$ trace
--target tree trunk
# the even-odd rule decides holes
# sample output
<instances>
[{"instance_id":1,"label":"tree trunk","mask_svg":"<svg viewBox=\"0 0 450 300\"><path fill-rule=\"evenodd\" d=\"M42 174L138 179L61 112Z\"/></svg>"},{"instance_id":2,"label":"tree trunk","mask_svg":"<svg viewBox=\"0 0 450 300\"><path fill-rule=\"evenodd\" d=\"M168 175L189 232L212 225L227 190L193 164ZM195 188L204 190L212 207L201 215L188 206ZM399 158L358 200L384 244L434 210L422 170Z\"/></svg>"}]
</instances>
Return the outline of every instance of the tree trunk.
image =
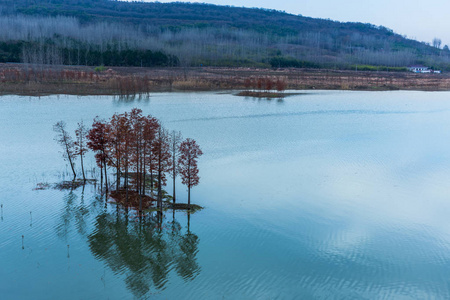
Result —
<instances>
[{"instance_id":1,"label":"tree trunk","mask_svg":"<svg viewBox=\"0 0 450 300\"><path fill-rule=\"evenodd\" d=\"M158 201L158 206L161 210L162 206L162 198L161 181L161 173L159 170L158 175L158 197L157 195Z\"/></svg>"},{"instance_id":2,"label":"tree trunk","mask_svg":"<svg viewBox=\"0 0 450 300\"><path fill-rule=\"evenodd\" d=\"M126 141L125 148L125 177L124 181L126 193L126 198L127 208L128 210L129 195L128 190L128 186L129 168L129 152L128 141Z\"/></svg>"},{"instance_id":3,"label":"tree trunk","mask_svg":"<svg viewBox=\"0 0 450 300\"><path fill-rule=\"evenodd\" d=\"M143 168L143 184L142 193L145 197L146 189L146 168L145 161L144 159Z\"/></svg>"},{"instance_id":4,"label":"tree trunk","mask_svg":"<svg viewBox=\"0 0 450 300\"><path fill-rule=\"evenodd\" d=\"M66 145L67 156L69 160L69 163L71 167L74 177L73 180L77 179L76 178L76 173L74 169L74 166L72 161L71 156L69 152L68 146Z\"/></svg>"},{"instance_id":5,"label":"tree trunk","mask_svg":"<svg viewBox=\"0 0 450 300\"><path fill-rule=\"evenodd\" d=\"M174 205L176 201L176 196L175 181L175 176L174 174L173 183L173 201Z\"/></svg>"},{"instance_id":6,"label":"tree trunk","mask_svg":"<svg viewBox=\"0 0 450 300\"><path fill-rule=\"evenodd\" d=\"M116 190L119 191L120 187L120 161L119 163L120 159L120 157L117 162L116 169Z\"/></svg>"},{"instance_id":7,"label":"tree trunk","mask_svg":"<svg viewBox=\"0 0 450 300\"><path fill-rule=\"evenodd\" d=\"M136 191L139 195L140 193L140 170L140 157L139 153L140 149L139 150L139 146L137 143L137 147L136 151L137 155L136 160L136 175L135 179L136 185Z\"/></svg>"},{"instance_id":8,"label":"tree trunk","mask_svg":"<svg viewBox=\"0 0 450 300\"><path fill-rule=\"evenodd\" d=\"M187 230L189 234L190 232L190 212L188 212L187 214L188 220L187 228L188 226Z\"/></svg>"},{"instance_id":9,"label":"tree trunk","mask_svg":"<svg viewBox=\"0 0 450 300\"><path fill-rule=\"evenodd\" d=\"M150 190L152 199L154 197L153 188L153 171L152 162L150 159Z\"/></svg>"},{"instance_id":10,"label":"tree trunk","mask_svg":"<svg viewBox=\"0 0 450 300\"><path fill-rule=\"evenodd\" d=\"M190 197L191 181L190 166L190 161L189 159L188 172L188 209L190 212Z\"/></svg>"},{"instance_id":11,"label":"tree trunk","mask_svg":"<svg viewBox=\"0 0 450 300\"><path fill-rule=\"evenodd\" d=\"M176 162L175 151L174 147L172 148L173 166L172 164L173 170L173 201L174 205L176 201L176 190L175 186L176 170Z\"/></svg>"},{"instance_id":12,"label":"tree trunk","mask_svg":"<svg viewBox=\"0 0 450 300\"><path fill-rule=\"evenodd\" d=\"M140 217L142 214L142 202L143 194L145 183L145 156L144 151L141 156L144 156L141 158L140 165L140 170L139 174L140 178L140 184L139 193L140 197L139 202L139 209ZM144 150L145 152L145 147Z\"/></svg>"},{"instance_id":13,"label":"tree trunk","mask_svg":"<svg viewBox=\"0 0 450 300\"><path fill-rule=\"evenodd\" d=\"M129 199L128 186L128 164L126 165L125 176L125 182L126 198L126 203L128 204Z\"/></svg>"},{"instance_id":14,"label":"tree trunk","mask_svg":"<svg viewBox=\"0 0 450 300\"><path fill-rule=\"evenodd\" d=\"M176 176L175 167L175 157L173 160L173 201L174 205L176 201L175 188L175 174Z\"/></svg>"},{"instance_id":15,"label":"tree trunk","mask_svg":"<svg viewBox=\"0 0 450 300\"><path fill-rule=\"evenodd\" d=\"M101 181L100 184L100 191L102 189L103 185L103 168L100 168Z\"/></svg>"},{"instance_id":16,"label":"tree trunk","mask_svg":"<svg viewBox=\"0 0 450 300\"><path fill-rule=\"evenodd\" d=\"M81 154L80 156L81 164L83 179L84 182L86 182L85 172L84 170L83 155Z\"/></svg>"},{"instance_id":17,"label":"tree trunk","mask_svg":"<svg viewBox=\"0 0 450 300\"><path fill-rule=\"evenodd\" d=\"M69 160L71 167L74 177L73 178L73 182L76 178L76 175L73 164L71 159L69 157Z\"/></svg>"},{"instance_id":18,"label":"tree trunk","mask_svg":"<svg viewBox=\"0 0 450 300\"><path fill-rule=\"evenodd\" d=\"M159 151L158 164L158 205L160 209L161 213L162 211L162 198L161 183L161 179L162 167L161 162L162 164L161 158L162 150L160 144L158 151Z\"/></svg>"},{"instance_id":19,"label":"tree trunk","mask_svg":"<svg viewBox=\"0 0 450 300\"><path fill-rule=\"evenodd\" d=\"M188 187L188 210L190 210L190 187Z\"/></svg>"},{"instance_id":20,"label":"tree trunk","mask_svg":"<svg viewBox=\"0 0 450 300\"><path fill-rule=\"evenodd\" d=\"M106 193L108 193L108 186L107 173L106 158L104 161L104 165L105 181Z\"/></svg>"}]
</instances>

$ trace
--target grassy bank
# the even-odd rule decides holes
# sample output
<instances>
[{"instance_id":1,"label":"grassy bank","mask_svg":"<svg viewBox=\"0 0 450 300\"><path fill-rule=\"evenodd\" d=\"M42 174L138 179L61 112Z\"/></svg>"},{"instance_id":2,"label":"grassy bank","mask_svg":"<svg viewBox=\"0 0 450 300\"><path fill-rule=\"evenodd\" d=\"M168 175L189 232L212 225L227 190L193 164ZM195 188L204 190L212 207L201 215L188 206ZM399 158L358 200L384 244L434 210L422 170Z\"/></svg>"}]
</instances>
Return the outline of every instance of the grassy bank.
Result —
<instances>
[{"instance_id":1,"label":"grassy bank","mask_svg":"<svg viewBox=\"0 0 450 300\"><path fill-rule=\"evenodd\" d=\"M147 95L152 92L173 91L204 91L227 90L248 90L247 81L262 78L269 78L273 80L283 80L286 89L300 90L305 89L362 90L410 90L443 91L450 90L450 76L443 74L417 74L406 72L341 71L335 70L311 69L294 69L218 68L207 67L199 68L156 68L122 67L105 68L105 70L97 71L91 67L58 67L34 66L19 64L0 64L0 94L30 95L35 96L54 94L93 95Z\"/></svg>"}]
</instances>

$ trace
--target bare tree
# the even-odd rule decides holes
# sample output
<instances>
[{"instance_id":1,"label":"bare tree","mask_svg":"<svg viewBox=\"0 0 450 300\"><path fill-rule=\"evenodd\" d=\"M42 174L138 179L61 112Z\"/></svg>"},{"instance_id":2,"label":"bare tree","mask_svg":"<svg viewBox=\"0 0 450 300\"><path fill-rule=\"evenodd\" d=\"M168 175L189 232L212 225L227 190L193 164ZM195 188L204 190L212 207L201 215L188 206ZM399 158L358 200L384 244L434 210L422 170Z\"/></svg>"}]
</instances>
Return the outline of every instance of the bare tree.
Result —
<instances>
[{"instance_id":1,"label":"bare tree","mask_svg":"<svg viewBox=\"0 0 450 300\"><path fill-rule=\"evenodd\" d=\"M76 177L76 173L74 168L75 152L75 145L73 141L71 136L69 134L66 129L66 123L63 121L59 121L53 126L53 130L55 131L57 135L56 135L55 139L63 148L63 156L69 163L72 170L74 176L73 181Z\"/></svg>"},{"instance_id":2,"label":"bare tree","mask_svg":"<svg viewBox=\"0 0 450 300\"><path fill-rule=\"evenodd\" d=\"M156 158L157 167L158 195L157 199L158 203L158 207L162 212L162 187L166 182L165 172L166 173L171 169L170 148L169 139L169 135L166 129L165 129L160 125L157 133L155 141L153 144L153 150L155 154Z\"/></svg>"},{"instance_id":3,"label":"bare tree","mask_svg":"<svg viewBox=\"0 0 450 300\"><path fill-rule=\"evenodd\" d=\"M440 38L434 38L432 42L433 47L440 49L440 48L442 42Z\"/></svg>"},{"instance_id":4,"label":"bare tree","mask_svg":"<svg viewBox=\"0 0 450 300\"><path fill-rule=\"evenodd\" d=\"M182 137L181 132L177 131L172 131L170 135L170 152L172 160L172 169L171 176L173 179L173 203L177 202L176 201L176 186L175 184L178 173L177 161L180 153L179 147L182 140Z\"/></svg>"},{"instance_id":5,"label":"bare tree","mask_svg":"<svg viewBox=\"0 0 450 300\"><path fill-rule=\"evenodd\" d=\"M74 155L79 156L81 165L83 178L84 182L86 182L83 159L84 155L88 150L87 144L87 140L86 136L88 135L88 131L86 127L83 122L84 121L78 122L78 126L75 132L76 136L76 140L74 143L75 148Z\"/></svg>"}]
</instances>

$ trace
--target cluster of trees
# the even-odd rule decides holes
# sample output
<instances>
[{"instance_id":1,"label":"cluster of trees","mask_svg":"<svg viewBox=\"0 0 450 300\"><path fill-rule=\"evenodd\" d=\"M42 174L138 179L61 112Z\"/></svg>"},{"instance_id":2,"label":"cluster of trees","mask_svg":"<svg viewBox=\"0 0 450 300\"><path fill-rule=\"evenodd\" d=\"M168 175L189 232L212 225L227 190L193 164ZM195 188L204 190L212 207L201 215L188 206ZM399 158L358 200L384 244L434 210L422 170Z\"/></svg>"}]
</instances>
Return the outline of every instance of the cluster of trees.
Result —
<instances>
[{"instance_id":1,"label":"cluster of trees","mask_svg":"<svg viewBox=\"0 0 450 300\"><path fill-rule=\"evenodd\" d=\"M149 178L151 194L156 184L157 190L157 206L161 212L163 195L162 186L166 185L167 175L172 176L174 193L173 200L175 204L175 179L179 175L183 183L188 189L188 207L190 207L190 191L192 187L198 185L199 181L197 160L203 153L195 140L188 138L183 140L180 133L175 131L169 132L161 124L159 120L151 116L144 116L141 110L136 108L128 112L113 115L109 121L96 118L89 130L81 121L75 131L76 137L75 142L66 129L66 125L62 120L54 125L54 130L57 134L56 140L63 148L63 156L67 160L76 180L76 172L74 164L76 158L80 157L83 179L86 180L83 163L83 157L88 150L92 150L95 154L96 165L100 168L101 186L105 183L106 192L108 192L108 168L114 168L116 176L116 190L125 189L127 204L131 177L134 181L135 192L140 195L139 209L142 213L142 197L147 194L146 186Z\"/></svg>"},{"instance_id":2,"label":"cluster of trees","mask_svg":"<svg viewBox=\"0 0 450 300\"><path fill-rule=\"evenodd\" d=\"M263 90L267 92L268 92L272 90L277 90L278 92L282 92L286 89L287 85L286 79L282 78L260 77L249 77L251 78L246 78L244 82L244 86L248 89L259 90Z\"/></svg>"},{"instance_id":3,"label":"cluster of trees","mask_svg":"<svg viewBox=\"0 0 450 300\"><path fill-rule=\"evenodd\" d=\"M91 65L150 66L248 66L344 68L357 64L392 67L402 67L412 64L422 64L438 66L443 69L450 67L450 51L436 38L431 45L406 38L384 27L358 23L344 23L321 19L316 19L270 10L219 6L203 4L130 2L102 0L33 0L5 0L0 3L0 44L0 60L40 63Z\"/></svg>"}]
</instances>

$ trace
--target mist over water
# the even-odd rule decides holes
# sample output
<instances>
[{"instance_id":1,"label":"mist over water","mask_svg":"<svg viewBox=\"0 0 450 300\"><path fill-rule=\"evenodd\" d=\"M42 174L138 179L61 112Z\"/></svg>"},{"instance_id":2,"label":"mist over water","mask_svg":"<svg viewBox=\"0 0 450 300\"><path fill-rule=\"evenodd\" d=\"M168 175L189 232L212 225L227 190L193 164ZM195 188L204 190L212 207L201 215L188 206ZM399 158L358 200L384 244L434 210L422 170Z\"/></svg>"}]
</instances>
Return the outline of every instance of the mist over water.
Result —
<instances>
[{"instance_id":1,"label":"mist over water","mask_svg":"<svg viewBox=\"0 0 450 300\"><path fill-rule=\"evenodd\" d=\"M312 298L357 299L449 298L450 238L450 92L366 92L312 91L278 100L243 98L227 93L158 93L147 99L125 101L109 96L98 97L52 96L37 98L10 96L0 96L0 192L0 283L0 299L216 299L308 299ZM72 133L81 119L89 125L96 115L107 119L116 112L130 111L135 106L161 120L169 130L180 130L184 137L195 138L204 153L199 162L200 184L191 191L192 201L206 208L190 216L188 229L188 216L183 212L166 212L162 228L151 219L141 224L101 198L92 184L73 191L33 190L39 182L53 183L71 179L70 170L62 158L51 127L59 120L64 120ZM187 189L177 182L177 201L187 202ZM96 165L91 154L85 166L92 170Z\"/></svg>"}]
</instances>

